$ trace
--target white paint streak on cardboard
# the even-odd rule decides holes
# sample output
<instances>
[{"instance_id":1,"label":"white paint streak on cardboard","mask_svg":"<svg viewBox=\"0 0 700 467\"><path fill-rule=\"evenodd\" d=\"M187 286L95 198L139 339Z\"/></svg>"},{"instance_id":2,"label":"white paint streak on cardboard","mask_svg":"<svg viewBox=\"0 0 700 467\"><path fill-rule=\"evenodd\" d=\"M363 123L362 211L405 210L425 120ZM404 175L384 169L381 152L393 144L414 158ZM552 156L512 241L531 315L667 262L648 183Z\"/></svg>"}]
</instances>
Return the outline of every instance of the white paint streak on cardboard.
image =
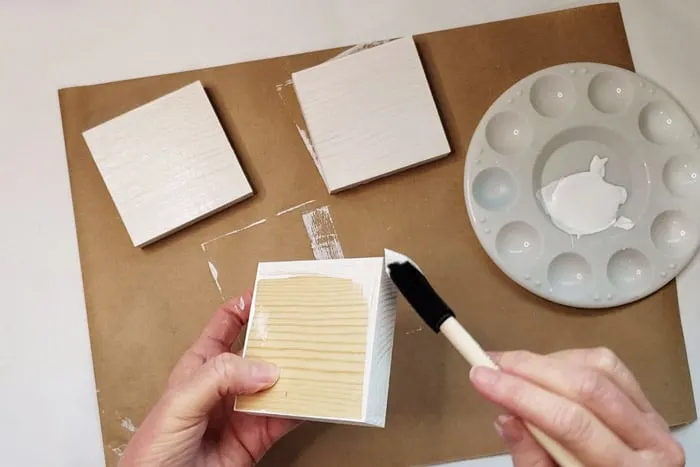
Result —
<instances>
[{"instance_id":1,"label":"white paint streak on cardboard","mask_svg":"<svg viewBox=\"0 0 700 467\"><path fill-rule=\"evenodd\" d=\"M334 225L328 206L324 206L311 211L307 212L302 215L303 220L311 245L314 256L317 260L334 259L342 259L344 256Z\"/></svg>"},{"instance_id":2,"label":"white paint streak on cardboard","mask_svg":"<svg viewBox=\"0 0 700 467\"><path fill-rule=\"evenodd\" d=\"M424 331L423 330L423 326L421 325L420 324L419 328L403 333L406 335L411 335L416 333Z\"/></svg>"},{"instance_id":3,"label":"white paint streak on cardboard","mask_svg":"<svg viewBox=\"0 0 700 467\"><path fill-rule=\"evenodd\" d=\"M298 209L305 206L315 202L317 200L314 199L307 201L288 208L283 210L276 213L276 216L280 216L282 215Z\"/></svg>"},{"instance_id":4,"label":"white paint streak on cardboard","mask_svg":"<svg viewBox=\"0 0 700 467\"><path fill-rule=\"evenodd\" d=\"M121 458L124 454L127 445L125 444L121 444L116 447L112 448L111 445L107 445L113 453L117 456Z\"/></svg>"},{"instance_id":5,"label":"white paint streak on cardboard","mask_svg":"<svg viewBox=\"0 0 700 467\"><path fill-rule=\"evenodd\" d=\"M291 78L286 81L275 86L278 93L282 93L281 92L284 88L293 84L293 82Z\"/></svg>"},{"instance_id":6,"label":"white paint streak on cardboard","mask_svg":"<svg viewBox=\"0 0 700 467\"><path fill-rule=\"evenodd\" d=\"M251 228L264 223L268 220L266 219L261 219L241 228L231 231L216 237L201 244L202 251L206 251L206 246L212 243L221 239L240 232Z\"/></svg>"},{"instance_id":7,"label":"white paint streak on cardboard","mask_svg":"<svg viewBox=\"0 0 700 467\"><path fill-rule=\"evenodd\" d=\"M360 44L353 46L328 60L326 61L331 61L339 59L353 54L376 46L381 45L394 39L387 39ZM293 80L290 78L282 83L276 84L275 87L277 92L280 93L287 87L293 85Z\"/></svg>"},{"instance_id":8,"label":"white paint streak on cardboard","mask_svg":"<svg viewBox=\"0 0 700 467\"><path fill-rule=\"evenodd\" d=\"M213 262L209 261L208 260L209 269L216 286L219 292L220 296L223 302L224 298L223 292L218 277L218 271L215 266Z\"/></svg>"},{"instance_id":9,"label":"white paint streak on cardboard","mask_svg":"<svg viewBox=\"0 0 700 467\"><path fill-rule=\"evenodd\" d=\"M311 156L325 184L325 177L320 161L309 136L306 130L305 130L298 125L295 125L300 136L307 150Z\"/></svg>"},{"instance_id":10,"label":"white paint streak on cardboard","mask_svg":"<svg viewBox=\"0 0 700 467\"><path fill-rule=\"evenodd\" d=\"M120 424L122 428L131 433L132 433L136 432L137 428L133 423L131 419L127 417L124 417L120 419Z\"/></svg>"}]
</instances>

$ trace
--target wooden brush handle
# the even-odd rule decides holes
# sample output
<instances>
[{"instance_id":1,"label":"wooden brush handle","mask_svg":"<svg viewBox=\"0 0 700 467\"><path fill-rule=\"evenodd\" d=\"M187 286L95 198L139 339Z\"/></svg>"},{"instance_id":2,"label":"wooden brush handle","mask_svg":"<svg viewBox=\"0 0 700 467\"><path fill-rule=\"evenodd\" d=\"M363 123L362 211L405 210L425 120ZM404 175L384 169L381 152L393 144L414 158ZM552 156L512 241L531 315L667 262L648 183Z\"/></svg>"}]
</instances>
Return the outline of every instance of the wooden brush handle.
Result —
<instances>
[{"instance_id":1,"label":"wooden brush handle","mask_svg":"<svg viewBox=\"0 0 700 467\"><path fill-rule=\"evenodd\" d=\"M498 370L497 366L474 339L461 325L454 317L450 317L440 326L440 330L462 356L473 366L480 366ZM526 422L525 425L528 430L537 441L558 464L563 467L584 467L582 463L578 460L560 444L539 429Z\"/></svg>"}]
</instances>

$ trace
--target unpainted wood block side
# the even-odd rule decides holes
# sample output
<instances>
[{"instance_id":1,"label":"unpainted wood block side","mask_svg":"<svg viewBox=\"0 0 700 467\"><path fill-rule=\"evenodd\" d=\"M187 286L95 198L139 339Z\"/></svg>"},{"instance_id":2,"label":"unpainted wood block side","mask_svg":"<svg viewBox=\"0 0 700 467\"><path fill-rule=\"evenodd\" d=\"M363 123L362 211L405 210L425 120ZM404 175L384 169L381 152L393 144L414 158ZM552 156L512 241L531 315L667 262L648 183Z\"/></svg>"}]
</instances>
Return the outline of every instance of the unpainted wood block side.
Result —
<instances>
[{"instance_id":1,"label":"unpainted wood block side","mask_svg":"<svg viewBox=\"0 0 700 467\"><path fill-rule=\"evenodd\" d=\"M237 398L235 410L286 417L361 425L384 426L395 321L395 288L385 273L383 257L327 260L260 263L243 357L264 359L280 366L280 377L276 385L264 392Z\"/></svg>"},{"instance_id":2,"label":"unpainted wood block side","mask_svg":"<svg viewBox=\"0 0 700 467\"><path fill-rule=\"evenodd\" d=\"M246 345L246 358L268 360L280 366L280 379L271 389L255 396L238 398L236 407L242 410L262 410L304 417L362 419L363 395L368 317L368 308L360 286L349 279L311 275L261 280L256 284L255 313Z\"/></svg>"}]
</instances>

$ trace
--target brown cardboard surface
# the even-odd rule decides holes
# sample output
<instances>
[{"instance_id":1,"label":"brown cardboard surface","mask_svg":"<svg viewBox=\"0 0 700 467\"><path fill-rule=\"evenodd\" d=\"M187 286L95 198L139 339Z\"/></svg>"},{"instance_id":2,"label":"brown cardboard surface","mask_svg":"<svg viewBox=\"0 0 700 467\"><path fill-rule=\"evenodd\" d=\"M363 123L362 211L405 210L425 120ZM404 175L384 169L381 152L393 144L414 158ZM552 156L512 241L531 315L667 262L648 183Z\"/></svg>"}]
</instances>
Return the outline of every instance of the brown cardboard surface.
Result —
<instances>
[{"instance_id":1,"label":"brown cardboard surface","mask_svg":"<svg viewBox=\"0 0 700 467\"><path fill-rule=\"evenodd\" d=\"M471 229L464 206L463 187L464 154L475 126L492 101L517 80L543 67L574 61L601 62L632 69L632 62L618 5L603 5L416 36L416 40L453 149L450 157L330 197L293 123L300 122L297 105L275 86L288 80L291 73L327 60L340 51L334 50L59 91L77 229L107 464L116 465L116 452L131 434L120 426L121 417L129 417L137 426L160 394L173 363L197 335L221 299L207 266L209 261L218 269L223 296L235 295L253 284L257 262L313 258L301 213L328 205L346 257L381 255L385 245L414 257L469 330L488 349L524 348L543 353L569 347L609 346L633 369L652 401L673 425L695 420L695 411L678 310L675 282L641 302L607 312L578 312L539 299L507 279L485 255ZM197 79L203 82L255 190L255 197L144 249L133 248L81 136L82 131ZM280 442L262 462L266 465L413 465L493 454L503 449L491 426L496 411L478 397L468 382L468 366L443 338L429 332L401 299L399 306L386 430L307 423ZM201 244L262 219L267 221L205 245ZM277 216L278 212L308 200L316 200L301 209Z\"/></svg>"}]
</instances>

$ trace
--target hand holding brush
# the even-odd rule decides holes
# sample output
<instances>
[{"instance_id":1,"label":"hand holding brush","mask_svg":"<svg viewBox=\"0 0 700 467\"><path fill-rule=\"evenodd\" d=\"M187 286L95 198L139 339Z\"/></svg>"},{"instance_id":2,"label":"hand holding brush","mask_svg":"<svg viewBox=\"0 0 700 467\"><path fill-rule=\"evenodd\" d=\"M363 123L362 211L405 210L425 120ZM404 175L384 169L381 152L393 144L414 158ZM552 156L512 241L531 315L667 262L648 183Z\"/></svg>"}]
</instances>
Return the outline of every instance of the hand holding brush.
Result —
<instances>
[{"instance_id":1,"label":"hand holding brush","mask_svg":"<svg viewBox=\"0 0 700 467\"><path fill-rule=\"evenodd\" d=\"M571 350L545 356L524 352L486 353L456 319L453 312L434 290L415 263L405 256L387 249L385 255L387 272L409 303L436 333L441 332L472 366L470 377L476 390L490 401L506 410L511 415L501 415L496 422L496 427L512 455L516 467L592 466L611 467L676 467L685 465L684 451L669 432L667 424L648 401L630 370L611 351L604 349Z\"/></svg>"}]
</instances>

